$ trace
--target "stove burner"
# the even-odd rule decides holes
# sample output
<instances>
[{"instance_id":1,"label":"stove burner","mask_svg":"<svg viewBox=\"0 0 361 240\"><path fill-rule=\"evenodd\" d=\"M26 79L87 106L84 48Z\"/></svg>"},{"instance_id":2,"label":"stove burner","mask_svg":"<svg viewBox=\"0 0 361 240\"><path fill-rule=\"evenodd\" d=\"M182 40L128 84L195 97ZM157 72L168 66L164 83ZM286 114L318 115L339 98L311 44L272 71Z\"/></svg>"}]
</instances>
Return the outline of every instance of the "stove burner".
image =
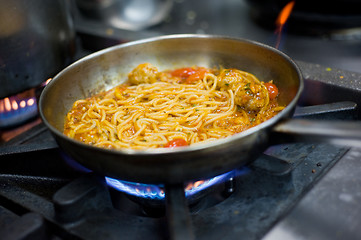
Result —
<instances>
[{"instance_id":1,"label":"stove burner","mask_svg":"<svg viewBox=\"0 0 361 240\"><path fill-rule=\"evenodd\" d=\"M105 177L106 181L108 185L118 190L130 195L142 198L155 200L159 200L163 201L165 198L164 186L160 185L146 184L123 181L108 177ZM225 181L236 176L243 174L250 170L247 168L243 168L240 170L234 170L217 176L210 179L191 182L185 185L185 197L192 197L217 184Z\"/></svg>"},{"instance_id":2,"label":"stove burner","mask_svg":"<svg viewBox=\"0 0 361 240\"><path fill-rule=\"evenodd\" d=\"M145 184L129 182L106 177L106 181L108 185L118 190L134 196L150 199L159 200L164 200L165 196L164 189L164 185L159 185ZM218 182L222 181L227 176L231 173L226 173L219 176L206 180L202 180L194 182L189 183L185 188L185 192L186 196L190 196L207 188Z\"/></svg>"},{"instance_id":3,"label":"stove burner","mask_svg":"<svg viewBox=\"0 0 361 240\"><path fill-rule=\"evenodd\" d=\"M35 89L31 89L22 93L9 97L0 100L0 128L8 128L16 126L21 124L37 116L38 111L37 106L37 102L36 98Z\"/></svg>"}]
</instances>

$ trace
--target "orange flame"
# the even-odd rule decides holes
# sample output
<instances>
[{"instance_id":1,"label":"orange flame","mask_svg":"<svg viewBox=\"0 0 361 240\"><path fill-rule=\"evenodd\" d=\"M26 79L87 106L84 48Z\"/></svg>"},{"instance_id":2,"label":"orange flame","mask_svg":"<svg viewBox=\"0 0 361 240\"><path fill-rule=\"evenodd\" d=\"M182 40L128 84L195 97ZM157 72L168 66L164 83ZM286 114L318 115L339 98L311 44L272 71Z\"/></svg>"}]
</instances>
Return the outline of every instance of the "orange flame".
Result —
<instances>
[{"instance_id":1,"label":"orange flame","mask_svg":"<svg viewBox=\"0 0 361 240\"><path fill-rule=\"evenodd\" d=\"M7 111L11 111L11 103L9 98L5 98L4 101L5 110Z\"/></svg>"},{"instance_id":2,"label":"orange flame","mask_svg":"<svg viewBox=\"0 0 361 240\"><path fill-rule=\"evenodd\" d=\"M185 188L185 190L189 191L190 190L194 188L196 188L205 182L204 180L199 180L201 181L192 182L194 183L189 183Z\"/></svg>"},{"instance_id":3,"label":"orange flame","mask_svg":"<svg viewBox=\"0 0 361 240\"><path fill-rule=\"evenodd\" d=\"M7 97L1 100L0 101L0 113L5 112L15 111L19 109L34 105L36 103L34 97L26 100L21 100L19 103L17 100Z\"/></svg>"},{"instance_id":4,"label":"orange flame","mask_svg":"<svg viewBox=\"0 0 361 240\"><path fill-rule=\"evenodd\" d=\"M295 0L293 0L285 5L285 6L281 11L276 20L276 25L277 27L275 33L276 31L277 37L276 47L278 50L281 40L281 36L283 28L283 27L289 18L295 4Z\"/></svg>"},{"instance_id":5,"label":"orange flame","mask_svg":"<svg viewBox=\"0 0 361 240\"><path fill-rule=\"evenodd\" d=\"M289 17L291 13L295 3L295 0L294 0L285 5L285 6L281 11L276 21L276 25L279 26L283 26L285 24Z\"/></svg>"}]
</instances>

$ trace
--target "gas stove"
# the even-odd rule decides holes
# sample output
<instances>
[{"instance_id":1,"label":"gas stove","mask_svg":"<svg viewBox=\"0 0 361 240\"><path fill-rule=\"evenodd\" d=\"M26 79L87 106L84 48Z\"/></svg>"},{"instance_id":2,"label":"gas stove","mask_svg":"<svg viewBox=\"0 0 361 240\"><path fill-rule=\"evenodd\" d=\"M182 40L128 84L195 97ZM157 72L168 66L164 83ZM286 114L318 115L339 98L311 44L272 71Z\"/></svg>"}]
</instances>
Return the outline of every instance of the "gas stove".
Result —
<instances>
[{"instance_id":1,"label":"gas stove","mask_svg":"<svg viewBox=\"0 0 361 240\"><path fill-rule=\"evenodd\" d=\"M39 236L43 238L84 239L117 239L121 236L127 239L166 239L170 238L179 239L188 226L195 239L238 239L240 235L248 239L259 239L304 196L308 189L346 153L348 149L323 144L317 145L303 143L271 147L265 156L258 159L251 165L239 170L217 186L218 190L194 202L189 207L192 225L172 226L173 222L169 221L164 209L166 203L152 204L141 203L126 195L106 186L104 177L91 173L78 172L65 164L58 149L44 150L13 156L6 156L2 159L13 164L2 164L1 185L1 221L3 225L1 233L9 239L22 239L21 237ZM172 207L174 212L183 212L182 205L175 202Z\"/></svg>"},{"instance_id":2,"label":"gas stove","mask_svg":"<svg viewBox=\"0 0 361 240\"><path fill-rule=\"evenodd\" d=\"M346 215L351 208L353 212L361 211L357 199L360 197L355 189L360 180L357 173L358 159L361 153L360 149L317 143L294 143L270 146L262 156L249 165L231 172L208 190L204 190L194 199L187 197L185 209L176 190L172 195L161 199L137 196L120 191L105 178L78 166L61 151L45 126L40 122L34 127L15 137L1 145L0 180L1 234L9 239L21 239L35 236L46 239L102 239L117 239L121 236L127 239L182 239L186 230L186 236L196 239L238 239L240 235L248 239L276 239L285 234L300 236L307 234L313 235L312 231L316 230L317 238L329 237L332 232L346 238L361 236L357 224L357 215ZM296 110L295 117L326 119L360 119L360 113L357 107L360 103L361 90L360 86L361 74L335 69L331 71L321 66L298 61L306 80L306 90ZM339 220L335 215L332 221L327 217L336 213L345 217L337 228L326 224L336 224ZM184 219L170 218L169 213L179 216L189 216ZM318 88L319 95L307 90ZM308 221L315 221L315 225L308 226ZM318 218L306 219L316 213ZM135 191L140 191L139 185L135 184ZM147 190L158 186L146 186ZM330 94L331 90L339 94ZM304 232L305 228L313 230Z\"/></svg>"},{"instance_id":3,"label":"gas stove","mask_svg":"<svg viewBox=\"0 0 361 240\"><path fill-rule=\"evenodd\" d=\"M257 159L249 165L213 179L207 179L201 182L185 183L186 187L176 185L167 190L168 196L164 194L164 186L121 182L98 175L76 164L60 150L50 133L38 118L29 123L22 132L2 131L3 135L12 133L0 143L0 234L3 239L237 239L359 239L361 235L359 227L361 210L359 188L361 181L359 176L361 149L318 143L290 143L271 146ZM317 37L288 35L283 37L280 49L290 55L300 67L305 79L305 90L298 104L294 117L318 119L361 120L361 73L358 67L361 62L361 55L357 53L361 46L358 39L341 41ZM243 37L275 46L276 39L272 31L260 27L249 19L246 2L233 0L221 1L173 1L172 10L161 23L138 30L124 29L82 16L77 9L73 9L79 44L78 57L117 43L153 36L175 33L205 33ZM214 185L204 189L196 188L210 182ZM197 194L186 194L197 189ZM119 190L119 183L124 189Z\"/></svg>"}]
</instances>

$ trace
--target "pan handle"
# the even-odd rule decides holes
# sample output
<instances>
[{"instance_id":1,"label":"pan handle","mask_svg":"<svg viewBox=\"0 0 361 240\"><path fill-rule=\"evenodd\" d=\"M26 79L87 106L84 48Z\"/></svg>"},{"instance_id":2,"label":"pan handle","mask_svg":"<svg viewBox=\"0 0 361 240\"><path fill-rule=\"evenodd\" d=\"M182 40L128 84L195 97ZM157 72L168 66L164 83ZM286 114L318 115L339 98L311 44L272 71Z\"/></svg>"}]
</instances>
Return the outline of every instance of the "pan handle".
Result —
<instances>
[{"instance_id":1,"label":"pan handle","mask_svg":"<svg viewBox=\"0 0 361 240\"><path fill-rule=\"evenodd\" d=\"M361 121L337 121L317 120L295 119L287 119L280 122L273 127L270 138L270 141L280 143L305 141L308 142L321 142L352 147L361 148Z\"/></svg>"}]
</instances>

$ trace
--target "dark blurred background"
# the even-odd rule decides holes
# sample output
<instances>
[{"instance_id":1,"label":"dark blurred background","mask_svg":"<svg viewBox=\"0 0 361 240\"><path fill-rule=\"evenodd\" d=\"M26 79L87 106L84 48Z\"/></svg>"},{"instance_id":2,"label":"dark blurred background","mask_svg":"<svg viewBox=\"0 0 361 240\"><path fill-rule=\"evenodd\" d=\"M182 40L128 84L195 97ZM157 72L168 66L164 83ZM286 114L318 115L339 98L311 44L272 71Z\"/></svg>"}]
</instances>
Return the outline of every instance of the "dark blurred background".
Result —
<instances>
[{"instance_id":1,"label":"dark blurred background","mask_svg":"<svg viewBox=\"0 0 361 240\"><path fill-rule=\"evenodd\" d=\"M159 35L181 33L199 33L224 35L245 38L261 42L278 48L294 59L323 65L330 68L338 68L352 71L361 72L361 1L356 0L336 1L312 1L306 0L294 1L294 6L286 23L280 33L276 33L276 20L283 8L292 1L286 0L224 0L220 1L212 0L121 0L73 0L73 13L76 31L81 37L82 44L86 49L96 50L122 42Z\"/></svg>"}]
</instances>

